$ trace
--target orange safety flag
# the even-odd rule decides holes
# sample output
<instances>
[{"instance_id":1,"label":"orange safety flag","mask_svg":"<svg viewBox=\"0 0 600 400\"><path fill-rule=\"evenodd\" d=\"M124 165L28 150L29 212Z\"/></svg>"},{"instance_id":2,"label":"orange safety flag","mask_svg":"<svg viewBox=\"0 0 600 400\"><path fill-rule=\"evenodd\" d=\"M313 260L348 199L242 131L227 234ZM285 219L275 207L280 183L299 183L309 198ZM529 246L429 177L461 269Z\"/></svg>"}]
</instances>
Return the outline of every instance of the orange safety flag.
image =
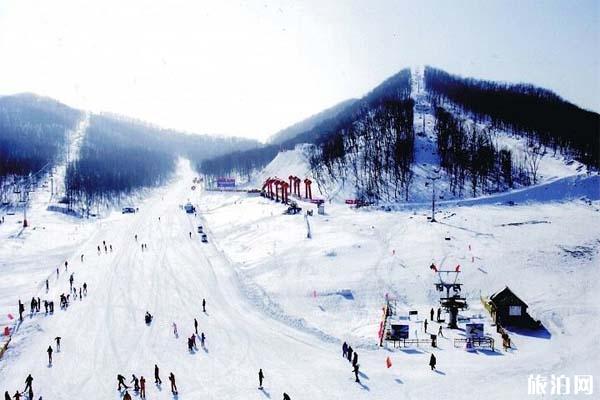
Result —
<instances>
[{"instance_id":1,"label":"orange safety flag","mask_svg":"<svg viewBox=\"0 0 600 400\"><path fill-rule=\"evenodd\" d=\"M455 269L455 272L460 272L460 265L457 265Z\"/></svg>"},{"instance_id":2,"label":"orange safety flag","mask_svg":"<svg viewBox=\"0 0 600 400\"><path fill-rule=\"evenodd\" d=\"M392 362L390 357L388 356L386 359L386 364L387 368L390 368L392 366Z\"/></svg>"}]
</instances>

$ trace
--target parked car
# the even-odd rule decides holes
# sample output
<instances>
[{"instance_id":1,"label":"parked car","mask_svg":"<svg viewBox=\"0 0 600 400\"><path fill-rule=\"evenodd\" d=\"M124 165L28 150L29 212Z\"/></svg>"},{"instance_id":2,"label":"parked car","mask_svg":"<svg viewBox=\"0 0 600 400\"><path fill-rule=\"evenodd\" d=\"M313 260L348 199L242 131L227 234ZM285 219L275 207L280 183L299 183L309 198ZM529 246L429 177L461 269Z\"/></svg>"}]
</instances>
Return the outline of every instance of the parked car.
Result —
<instances>
[{"instance_id":1,"label":"parked car","mask_svg":"<svg viewBox=\"0 0 600 400\"><path fill-rule=\"evenodd\" d=\"M133 207L123 207L122 210L122 214L133 213L137 212L135 211L137 210Z\"/></svg>"},{"instance_id":2,"label":"parked car","mask_svg":"<svg viewBox=\"0 0 600 400\"><path fill-rule=\"evenodd\" d=\"M206 243L208 242L207 237L207 235L206 234L202 234L201 239L202 242Z\"/></svg>"}]
</instances>

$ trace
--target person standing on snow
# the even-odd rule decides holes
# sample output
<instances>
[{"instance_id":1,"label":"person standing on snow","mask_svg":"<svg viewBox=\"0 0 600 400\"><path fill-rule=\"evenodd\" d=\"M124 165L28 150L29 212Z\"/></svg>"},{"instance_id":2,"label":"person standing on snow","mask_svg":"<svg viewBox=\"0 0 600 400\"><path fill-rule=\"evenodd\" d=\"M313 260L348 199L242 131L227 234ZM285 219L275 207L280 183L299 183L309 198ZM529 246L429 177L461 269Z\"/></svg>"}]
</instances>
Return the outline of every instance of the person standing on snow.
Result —
<instances>
[{"instance_id":1,"label":"person standing on snow","mask_svg":"<svg viewBox=\"0 0 600 400\"><path fill-rule=\"evenodd\" d=\"M74 279L73 272L70 276L69 280L70 284L71 291L73 288L73 283Z\"/></svg>"},{"instance_id":2,"label":"person standing on snow","mask_svg":"<svg viewBox=\"0 0 600 400\"><path fill-rule=\"evenodd\" d=\"M173 332L176 337L178 336L177 326L175 322L173 322Z\"/></svg>"},{"instance_id":3,"label":"person standing on snow","mask_svg":"<svg viewBox=\"0 0 600 400\"><path fill-rule=\"evenodd\" d=\"M82 263L84 260L84 254L81 254L80 258Z\"/></svg>"},{"instance_id":4,"label":"person standing on snow","mask_svg":"<svg viewBox=\"0 0 600 400\"><path fill-rule=\"evenodd\" d=\"M203 312L206 313L206 300L203 298L202 302Z\"/></svg>"},{"instance_id":5,"label":"person standing on snow","mask_svg":"<svg viewBox=\"0 0 600 400\"><path fill-rule=\"evenodd\" d=\"M4 398L6 400L11 400L11 397L8 391L5 391Z\"/></svg>"},{"instance_id":6,"label":"person standing on snow","mask_svg":"<svg viewBox=\"0 0 600 400\"><path fill-rule=\"evenodd\" d=\"M125 381L125 377L119 374L117 375L118 385L118 389L116 390L121 390L121 387L123 387L126 389L128 389L130 387L126 385Z\"/></svg>"},{"instance_id":7,"label":"person standing on snow","mask_svg":"<svg viewBox=\"0 0 600 400\"><path fill-rule=\"evenodd\" d=\"M438 336L443 337L444 337L442 331L442 325L440 325L438 331Z\"/></svg>"},{"instance_id":8,"label":"person standing on snow","mask_svg":"<svg viewBox=\"0 0 600 400\"><path fill-rule=\"evenodd\" d=\"M201 339L201 345L204 349L205 345L205 336L204 332L202 332L200 337Z\"/></svg>"},{"instance_id":9,"label":"person standing on snow","mask_svg":"<svg viewBox=\"0 0 600 400\"><path fill-rule=\"evenodd\" d=\"M23 392L27 391L27 390L32 388L32 383L33 379L31 375L32 374L29 374L25 381L26 385L25 388Z\"/></svg>"},{"instance_id":10,"label":"person standing on snow","mask_svg":"<svg viewBox=\"0 0 600 400\"><path fill-rule=\"evenodd\" d=\"M18 389L15 393L15 396L14 394L13 399L18 400L20 400L22 396L18 391Z\"/></svg>"},{"instance_id":11,"label":"person standing on snow","mask_svg":"<svg viewBox=\"0 0 600 400\"><path fill-rule=\"evenodd\" d=\"M68 261L65 261L64 266L65 264L65 271L69 270L68 269Z\"/></svg>"},{"instance_id":12,"label":"person standing on snow","mask_svg":"<svg viewBox=\"0 0 600 400\"><path fill-rule=\"evenodd\" d=\"M162 381L159 376L159 369L157 365L158 364L155 364L154 375L155 380L155 384L159 385L162 384Z\"/></svg>"},{"instance_id":13,"label":"person standing on snow","mask_svg":"<svg viewBox=\"0 0 600 400\"><path fill-rule=\"evenodd\" d=\"M196 318L194 318L194 323L195 333L197 336L198 332L198 323Z\"/></svg>"},{"instance_id":14,"label":"person standing on snow","mask_svg":"<svg viewBox=\"0 0 600 400\"><path fill-rule=\"evenodd\" d=\"M352 358L353 350L351 346L348 346L347 357L348 361L351 362Z\"/></svg>"},{"instance_id":15,"label":"person standing on snow","mask_svg":"<svg viewBox=\"0 0 600 400\"><path fill-rule=\"evenodd\" d=\"M127 390L126 390L123 397L123 400L132 400L132 398L130 394L129 394Z\"/></svg>"},{"instance_id":16,"label":"person standing on snow","mask_svg":"<svg viewBox=\"0 0 600 400\"><path fill-rule=\"evenodd\" d=\"M424 321L424 332L427 333L427 328L428 322L426 318Z\"/></svg>"},{"instance_id":17,"label":"person standing on snow","mask_svg":"<svg viewBox=\"0 0 600 400\"><path fill-rule=\"evenodd\" d=\"M359 376L358 378L359 370L359 364L355 364L353 367L353 371L355 375L355 382L360 383Z\"/></svg>"},{"instance_id":18,"label":"person standing on snow","mask_svg":"<svg viewBox=\"0 0 600 400\"><path fill-rule=\"evenodd\" d=\"M344 358L347 358L348 346L346 342L344 340L342 347L342 353Z\"/></svg>"},{"instance_id":19,"label":"person standing on snow","mask_svg":"<svg viewBox=\"0 0 600 400\"><path fill-rule=\"evenodd\" d=\"M60 345L61 337L57 336L55 339L57 346L57 351L60 352Z\"/></svg>"},{"instance_id":20,"label":"person standing on snow","mask_svg":"<svg viewBox=\"0 0 600 400\"><path fill-rule=\"evenodd\" d=\"M22 315L25 310L25 306L24 305L21 301L19 298L18 303L19 315L21 323L23 321L23 317Z\"/></svg>"},{"instance_id":21,"label":"person standing on snow","mask_svg":"<svg viewBox=\"0 0 600 400\"><path fill-rule=\"evenodd\" d=\"M171 372L169 376L169 382L170 380L172 394L177 394L178 392L177 390L175 377L173 373Z\"/></svg>"},{"instance_id":22,"label":"person standing on snow","mask_svg":"<svg viewBox=\"0 0 600 400\"><path fill-rule=\"evenodd\" d=\"M357 363L358 365L358 356L356 351L355 351L353 357L352 364L354 367Z\"/></svg>"},{"instance_id":23,"label":"person standing on snow","mask_svg":"<svg viewBox=\"0 0 600 400\"><path fill-rule=\"evenodd\" d=\"M139 391L140 397L140 398L145 399L145 379L142 375L139 380L140 388L140 393Z\"/></svg>"},{"instance_id":24,"label":"person standing on snow","mask_svg":"<svg viewBox=\"0 0 600 400\"><path fill-rule=\"evenodd\" d=\"M291 400L290 396L286 393L284 391L283 396L283 400Z\"/></svg>"},{"instance_id":25,"label":"person standing on snow","mask_svg":"<svg viewBox=\"0 0 600 400\"><path fill-rule=\"evenodd\" d=\"M83 294L87 295L87 284L88 283L84 282L83 287Z\"/></svg>"},{"instance_id":26,"label":"person standing on snow","mask_svg":"<svg viewBox=\"0 0 600 400\"><path fill-rule=\"evenodd\" d=\"M132 380L129 382L134 384L134 390L136 393L139 392L139 381L137 377L133 374L132 375Z\"/></svg>"},{"instance_id":27,"label":"person standing on snow","mask_svg":"<svg viewBox=\"0 0 600 400\"><path fill-rule=\"evenodd\" d=\"M263 383L264 375L262 369L259 369L258 377L259 379L259 389L262 389L263 387Z\"/></svg>"},{"instance_id":28,"label":"person standing on snow","mask_svg":"<svg viewBox=\"0 0 600 400\"><path fill-rule=\"evenodd\" d=\"M437 322L439 322L441 318L441 310L439 307L437 310Z\"/></svg>"},{"instance_id":29,"label":"person standing on snow","mask_svg":"<svg viewBox=\"0 0 600 400\"><path fill-rule=\"evenodd\" d=\"M434 317L434 310L435 309L431 308L430 313L430 319L433 323Z\"/></svg>"},{"instance_id":30,"label":"person standing on snow","mask_svg":"<svg viewBox=\"0 0 600 400\"><path fill-rule=\"evenodd\" d=\"M431 370L435 370L436 366L436 358L432 352L430 359L429 364L431 368Z\"/></svg>"},{"instance_id":31,"label":"person standing on snow","mask_svg":"<svg viewBox=\"0 0 600 400\"><path fill-rule=\"evenodd\" d=\"M49 283L47 278L45 282L46 284L46 292L50 291L49 290Z\"/></svg>"},{"instance_id":32,"label":"person standing on snow","mask_svg":"<svg viewBox=\"0 0 600 400\"><path fill-rule=\"evenodd\" d=\"M192 234L190 231L189 234L190 240L192 235Z\"/></svg>"},{"instance_id":33,"label":"person standing on snow","mask_svg":"<svg viewBox=\"0 0 600 400\"><path fill-rule=\"evenodd\" d=\"M52 356L53 350L51 346L49 346L47 350L48 355L49 359L49 364L52 364Z\"/></svg>"}]
</instances>

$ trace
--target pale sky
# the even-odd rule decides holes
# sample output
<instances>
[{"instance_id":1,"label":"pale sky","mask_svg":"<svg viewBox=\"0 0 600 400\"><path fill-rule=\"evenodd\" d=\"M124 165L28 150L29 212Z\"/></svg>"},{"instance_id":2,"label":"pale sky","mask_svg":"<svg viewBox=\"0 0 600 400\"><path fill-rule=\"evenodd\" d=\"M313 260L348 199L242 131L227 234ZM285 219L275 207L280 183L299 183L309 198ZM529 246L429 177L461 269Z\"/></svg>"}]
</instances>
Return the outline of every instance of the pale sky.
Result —
<instances>
[{"instance_id":1,"label":"pale sky","mask_svg":"<svg viewBox=\"0 0 600 400\"><path fill-rule=\"evenodd\" d=\"M596 111L600 111L600 1L425 1L329 0L302 1L106 0L97 1L71 0L0 0L0 94L28 92L49 96L79 108L120 113L171 128L200 133L239 135L263 140L280 129L347 98L361 96L390 75L407 66L434 65L450 72L479 78L532 83L550 89L575 104Z\"/></svg>"}]
</instances>

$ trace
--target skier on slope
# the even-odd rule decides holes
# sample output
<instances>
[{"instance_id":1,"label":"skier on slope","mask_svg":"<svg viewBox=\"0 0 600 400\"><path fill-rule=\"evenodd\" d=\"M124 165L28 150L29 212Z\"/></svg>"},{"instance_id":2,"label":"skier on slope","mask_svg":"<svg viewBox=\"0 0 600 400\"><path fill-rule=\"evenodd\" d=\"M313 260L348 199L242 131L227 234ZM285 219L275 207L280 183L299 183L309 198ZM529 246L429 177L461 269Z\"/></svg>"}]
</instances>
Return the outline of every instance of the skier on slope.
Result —
<instances>
[{"instance_id":1,"label":"skier on slope","mask_svg":"<svg viewBox=\"0 0 600 400\"><path fill-rule=\"evenodd\" d=\"M132 382L134 386L134 390L136 393L139 392L139 381L135 374L132 374L132 378L130 382L131 384Z\"/></svg>"},{"instance_id":2,"label":"skier on slope","mask_svg":"<svg viewBox=\"0 0 600 400\"><path fill-rule=\"evenodd\" d=\"M346 342L344 340L342 347L342 354L344 358L347 358L348 346Z\"/></svg>"},{"instance_id":3,"label":"skier on slope","mask_svg":"<svg viewBox=\"0 0 600 400\"><path fill-rule=\"evenodd\" d=\"M355 375L355 382L360 383L359 376L358 378L359 370L359 364L355 364L353 367L353 371Z\"/></svg>"},{"instance_id":4,"label":"skier on slope","mask_svg":"<svg viewBox=\"0 0 600 400\"><path fill-rule=\"evenodd\" d=\"M50 291L49 290L49 282L47 278L45 282L46 286L46 292Z\"/></svg>"},{"instance_id":5,"label":"skier on slope","mask_svg":"<svg viewBox=\"0 0 600 400\"><path fill-rule=\"evenodd\" d=\"M88 283L84 282L83 287L83 294L87 295L87 284Z\"/></svg>"},{"instance_id":6,"label":"skier on slope","mask_svg":"<svg viewBox=\"0 0 600 400\"><path fill-rule=\"evenodd\" d=\"M431 370L435 370L436 366L436 358L432 352L430 359L429 364L431 368Z\"/></svg>"},{"instance_id":7,"label":"skier on slope","mask_svg":"<svg viewBox=\"0 0 600 400\"><path fill-rule=\"evenodd\" d=\"M23 320L23 312L25 311L25 307L23 303L22 303L20 299L18 301L18 305L20 321L22 322Z\"/></svg>"},{"instance_id":8,"label":"skier on slope","mask_svg":"<svg viewBox=\"0 0 600 400\"><path fill-rule=\"evenodd\" d=\"M358 355L356 351L355 351L353 357L352 364L354 367L357 363L358 365Z\"/></svg>"},{"instance_id":9,"label":"skier on slope","mask_svg":"<svg viewBox=\"0 0 600 400\"><path fill-rule=\"evenodd\" d=\"M177 390L175 377L173 373L171 372L169 376L169 382L170 380L172 394L177 394L178 392Z\"/></svg>"},{"instance_id":10,"label":"skier on slope","mask_svg":"<svg viewBox=\"0 0 600 400\"><path fill-rule=\"evenodd\" d=\"M60 352L60 345L61 337L59 336L58 335L55 339L57 346L57 352Z\"/></svg>"},{"instance_id":11,"label":"skier on slope","mask_svg":"<svg viewBox=\"0 0 600 400\"><path fill-rule=\"evenodd\" d=\"M351 346L348 346L347 357L348 361L351 362L352 358L352 356L353 350Z\"/></svg>"},{"instance_id":12,"label":"skier on slope","mask_svg":"<svg viewBox=\"0 0 600 400\"><path fill-rule=\"evenodd\" d=\"M433 323L434 317L434 310L435 309L431 308L430 313L430 319Z\"/></svg>"},{"instance_id":13,"label":"skier on slope","mask_svg":"<svg viewBox=\"0 0 600 400\"><path fill-rule=\"evenodd\" d=\"M139 380L140 388L139 395L140 393L140 398L145 399L145 383L146 381L144 377L142 375Z\"/></svg>"},{"instance_id":14,"label":"skier on slope","mask_svg":"<svg viewBox=\"0 0 600 400\"><path fill-rule=\"evenodd\" d=\"M195 333L197 336L198 332L198 323L196 318L194 318L194 323Z\"/></svg>"},{"instance_id":15,"label":"skier on slope","mask_svg":"<svg viewBox=\"0 0 600 400\"><path fill-rule=\"evenodd\" d=\"M264 375L262 369L259 369L258 377L259 379L259 389L263 389L263 383Z\"/></svg>"},{"instance_id":16,"label":"skier on slope","mask_svg":"<svg viewBox=\"0 0 600 400\"><path fill-rule=\"evenodd\" d=\"M205 336L204 332L202 332L200 337L201 339L201 345L204 349L205 345Z\"/></svg>"},{"instance_id":17,"label":"skier on slope","mask_svg":"<svg viewBox=\"0 0 600 400\"><path fill-rule=\"evenodd\" d=\"M49 363L51 366L52 362L52 356L53 350L51 346L49 346L47 350L48 355L49 359Z\"/></svg>"},{"instance_id":18,"label":"skier on slope","mask_svg":"<svg viewBox=\"0 0 600 400\"><path fill-rule=\"evenodd\" d=\"M29 374L25 381L26 385L25 388L23 392L27 391L28 388L32 388L32 383L33 379L31 375L32 374Z\"/></svg>"},{"instance_id":19,"label":"skier on slope","mask_svg":"<svg viewBox=\"0 0 600 400\"><path fill-rule=\"evenodd\" d=\"M155 380L155 384L159 385L162 384L162 381L159 376L159 369L157 365L158 364L155 364L154 375Z\"/></svg>"},{"instance_id":20,"label":"skier on slope","mask_svg":"<svg viewBox=\"0 0 600 400\"><path fill-rule=\"evenodd\" d=\"M206 300L203 298L202 305L204 314L205 312L206 314Z\"/></svg>"},{"instance_id":21,"label":"skier on slope","mask_svg":"<svg viewBox=\"0 0 600 400\"><path fill-rule=\"evenodd\" d=\"M178 336L178 332L176 323L174 321L173 324L173 332L176 337Z\"/></svg>"},{"instance_id":22,"label":"skier on slope","mask_svg":"<svg viewBox=\"0 0 600 400\"><path fill-rule=\"evenodd\" d=\"M74 274L73 272L70 276L69 280L70 284L71 290L73 289L74 275Z\"/></svg>"},{"instance_id":23,"label":"skier on slope","mask_svg":"<svg viewBox=\"0 0 600 400\"><path fill-rule=\"evenodd\" d=\"M64 266L65 264L65 271L69 270L68 269L68 261L65 261Z\"/></svg>"},{"instance_id":24,"label":"skier on slope","mask_svg":"<svg viewBox=\"0 0 600 400\"><path fill-rule=\"evenodd\" d=\"M126 385L125 381L125 377L119 374L117 375L118 385L118 389L116 390L121 390L121 387L123 387L126 389L128 389L130 387Z\"/></svg>"},{"instance_id":25,"label":"skier on slope","mask_svg":"<svg viewBox=\"0 0 600 400\"><path fill-rule=\"evenodd\" d=\"M426 318L424 321L424 332L427 333L427 328L428 322Z\"/></svg>"}]
</instances>

